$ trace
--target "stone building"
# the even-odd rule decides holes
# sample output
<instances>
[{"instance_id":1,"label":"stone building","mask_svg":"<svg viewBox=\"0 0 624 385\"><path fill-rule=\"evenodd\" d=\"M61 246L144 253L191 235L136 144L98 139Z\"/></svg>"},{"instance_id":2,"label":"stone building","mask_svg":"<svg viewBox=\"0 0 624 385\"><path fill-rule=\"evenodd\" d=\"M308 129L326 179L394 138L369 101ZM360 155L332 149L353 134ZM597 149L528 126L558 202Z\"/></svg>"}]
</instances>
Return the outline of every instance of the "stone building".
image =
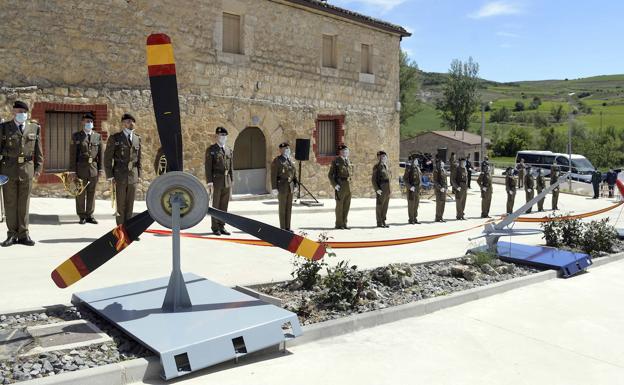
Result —
<instances>
[{"instance_id":1,"label":"stone building","mask_svg":"<svg viewBox=\"0 0 624 385\"><path fill-rule=\"evenodd\" d=\"M224 125L230 133L229 144L234 150L236 193L262 193L270 191L268 168L280 142L311 139L310 160L303 162L303 181L310 190L321 196L331 196L326 173L340 143L350 146L356 174L353 191L357 196L371 195L370 174L377 150L385 149L392 160L399 157L399 52L401 39L410 34L403 28L315 0L181 0L174 2L155 0L106 0L100 1L54 0L29 2L28 6L17 0L0 1L2 53L0 65L0 118L9 119L13 100L20 99L30 103L32 116L41 123L45 159L44 172L35 188L35 193L45 194L61 189L52 173L66 170L68 163L68 142L72 131L78 130L80 114L89 110L95 114L95 129L106 137L119 129L121 115L129 110L137 117L137 131L144 141L143 183L139 190L142 195L154 175L152 164L159 142L156 132L145 59L145 42L149 33L164 32L172 38L176 59L185 151L185 169L203 180L204 151L214 140L214 128ZM100 183L101 192L106 196L106 183Z\"/></svg>"},{"instance_id":2,"label":"stone building","mask_svg":"<svg viewBox=\"0 0 624 385\"><path fill-rule=\"evenodd\" d=\"M400 159L405 160L411 153L429 153L433 155L437 154L438 149L446 149L446 161L449 158L451 153L455 153L458 158L463 157L468 157L476 167L482 158L481 153L481 136L472 133L459 131L431 131L424 132L414 137L400 141ZM488 138L484 137L484 143L486 150L490 146L491 142Z\"/></svg>"}]
</instances>

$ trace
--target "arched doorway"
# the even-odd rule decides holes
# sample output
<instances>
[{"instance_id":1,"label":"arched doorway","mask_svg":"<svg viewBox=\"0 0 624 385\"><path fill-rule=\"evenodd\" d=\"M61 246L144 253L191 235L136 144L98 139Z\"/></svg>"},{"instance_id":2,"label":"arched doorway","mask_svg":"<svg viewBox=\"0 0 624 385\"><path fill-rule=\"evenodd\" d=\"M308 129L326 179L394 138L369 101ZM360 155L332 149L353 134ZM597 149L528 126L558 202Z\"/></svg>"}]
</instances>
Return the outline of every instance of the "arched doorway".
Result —
<instances>
[{"instance_id":1,"label":"arched doorway","mask_svg":"<svg viewBox=\"0 0 624 385\"><path fill-rule=\"evenodd\" d=\"M234 157L233 161L234 177L233 194L266 194L266 143L265 136L259 128L255 127L247 127L237 136L234 146Z\"/></svg>"}]
</instances>

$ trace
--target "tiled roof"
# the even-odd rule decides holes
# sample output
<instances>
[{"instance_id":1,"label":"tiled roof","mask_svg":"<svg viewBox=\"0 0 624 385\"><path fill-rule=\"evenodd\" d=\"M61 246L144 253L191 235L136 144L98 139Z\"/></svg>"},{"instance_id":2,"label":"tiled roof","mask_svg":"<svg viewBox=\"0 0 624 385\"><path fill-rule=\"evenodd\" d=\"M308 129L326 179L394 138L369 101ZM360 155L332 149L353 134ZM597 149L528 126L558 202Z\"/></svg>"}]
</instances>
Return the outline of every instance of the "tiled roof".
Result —
<instances>
[{"instance_id":1,"label":"tiled roof","mask_svg":"<svg viewBox=\"0 0 624 385\"><path fill-rule=\"evenodd\" d=\"M323 1L315 0L284 0L288 2L328 13L346 18L384 30L407 37L412 35L406 30L400 26L364 15L359 13L335 6Z\"/></svg>"},{"instance_id":2,"label":"tiled roof","mask_svg":"<svg viewBox=\"0 0 624 385\"><path fill-rule=\"evenodd\" d=\"M481 136L473 133L468 132L456 131L430 131L419 134L418 136L426 134L431 133L450 139L454 140L471 145L476 145L480 144L481 140ZM484 137L484 143L488 145L491 141L486 137ZM404 140L408 141L411 139L406 139Z\"/></svg>"}]
</instances>

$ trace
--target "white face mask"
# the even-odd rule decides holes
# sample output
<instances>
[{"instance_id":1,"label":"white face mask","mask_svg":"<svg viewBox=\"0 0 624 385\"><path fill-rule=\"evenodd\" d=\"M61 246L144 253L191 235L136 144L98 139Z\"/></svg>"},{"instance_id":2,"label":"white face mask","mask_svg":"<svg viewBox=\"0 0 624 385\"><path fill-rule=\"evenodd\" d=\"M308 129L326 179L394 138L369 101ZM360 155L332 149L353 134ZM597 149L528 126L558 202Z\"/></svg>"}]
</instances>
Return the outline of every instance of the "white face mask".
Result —
<instances>
[{"instance_id":1,"label":"white face mask","mask_svg":"<svg viewBox=\"0 0 624 385\"><path fill-rule=\"evenodd\" d=\"M444 162L440 162L440 168L442 168L443 169L445 165L445 163Z\"/></svg>"},{"instance_id":2,"label":"white face mask","mask_svg":"<svg viewBox=\"0 0 624 385\"><path fill-rule=\"evenodd\" d=\"M387 156L386 155L382 155L381 160L382 163L387 164L388 160Z\"/></svg>"},{"instance_id":3,"label":"white face mask","mask_svg":"<svg viewBox=\"0 0 624 385\"><path fill-rule=\"evenodd\" d=\"M85 122L84 129L85 131L90 132L93 128L94 125L93 122L87 122L86 124Z\"/></svg>"},{"instance_id":4,"label":"white face mask","mask_svg":"<svg viewBox=\"0 0 624 385\"><path fill-rule=\"evenodd\" d=\"M419 163L417 159L414 159L413 162L413 166L418 167L419 165Z\"/></svg>"},{"instance_id":5,"label":"white face mask","mask_svg":"<svg viewBox=\"0 0 624 385\"><path fill-rule=\"evenodd\" d=\"M284 157L289 158L291 154L291 152L290 148L286 148L283 153Z\"/></svg>"},{"instance_id":6,"label":"white face mask","mask_svg":"<svg viewBox=\"0 0 624 385\"><path fill-rule=\"evenodd\" d=\"M342 150L342 157L347 158L349 157L349 149L346 149Z\"/></svg>"},{"instance_id":7,"label":"white face mask","mask_svg":"<svg viewBox=\"0 0 624 385\"><path fill-rule=\"evenodd\" d=\"M15 120L20 123L24 123L27 119L28 118L28 114L24 112L25 113L17 113L15 116Z\"/></svg>"},{"instance_id":8,"label":"white face mask","mask_svg":"<svg viewBox=\"0 0 624 385\"><path fill-rule=\"evenodd\" d=\"M224 146L226 143L227 139L227 135L218 135L217 137L217 141L219 145Z\"/></svg>"}]
</instances>

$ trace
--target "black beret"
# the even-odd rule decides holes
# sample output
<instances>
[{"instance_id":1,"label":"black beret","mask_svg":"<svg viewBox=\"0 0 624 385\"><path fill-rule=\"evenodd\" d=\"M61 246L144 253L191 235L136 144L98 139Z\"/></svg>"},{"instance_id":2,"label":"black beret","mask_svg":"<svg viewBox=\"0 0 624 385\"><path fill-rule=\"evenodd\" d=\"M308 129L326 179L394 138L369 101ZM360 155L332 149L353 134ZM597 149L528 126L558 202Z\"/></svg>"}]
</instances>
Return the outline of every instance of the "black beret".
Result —
<instances>
[{"instance_id":1,"label":"black beret","mask_svg":"<svg viewBox=\"0 0 624 385\"><path fill-rule=\"evenodd\" d=\"M215 131L216 134L226 134L227 136L228 132L227 129L223 127L219 126L221 127L217 127Z\"/></svg>"},{"instance_id":2,"label":"black beret","mask_svg":"<svg viewBox=\"0 0 624 385\"><path fill-rule=\"evenodd\" d=\"M134 122L136 122L136 120L133 115L132 115L129 113L124 113L122 116L121 121L123 121L129 119L133 121Z\"/></svg>"},{"instance_id":3,"label":"black beret","mask_svg":"<svg viewBox=\"0 0 624 385\"><path fill-rule=\"evenodd\" d=\"M82 119L86 119L95 120L95 119L94 115L90 112L86 112L88 113L83 114Z\"/></svg>"},{"instance_id":4,"label":"black beret","mask_svg":"<svg viewBox=\"0 0 624 385\"><path fill-rule=\"evenodd\" d=\"M28 104L24 103L26 102L20 101L19 100L14 102L13 108L18 109L23 109L27 111L29 111L29 109Z\"/></svg>"},{"instance_id":5,"label":"black beret","mask_svg":"<svg viewBox=\"0 0 624 385\"><path fill-rule=\"evenodd\" d=\"M377 156L386 155L387 155L385 151L381 150L377 152Z\"/></svg>"},{"instance_id":6,"label":"black beret","mask_svg":"<svg viewBox=\"0 0 624 385\"><path fill-rule=\"evenodd\" d=\"M289 147L289 143L287 142L282 142L284 143L280 143L279 146L280 150L282 148Z\"/></svg>"},{"instance_id":7,"label":"black beret","mask_svg":"<svg viewBox=\"0 0 624 385\"><path fill-rule=\"evenodd\" d=\"M339 145L338 148L339 151L346 149L348 149L348 147L346 145L342 144L343 145Z\"/></svg>"}]
</instances>

